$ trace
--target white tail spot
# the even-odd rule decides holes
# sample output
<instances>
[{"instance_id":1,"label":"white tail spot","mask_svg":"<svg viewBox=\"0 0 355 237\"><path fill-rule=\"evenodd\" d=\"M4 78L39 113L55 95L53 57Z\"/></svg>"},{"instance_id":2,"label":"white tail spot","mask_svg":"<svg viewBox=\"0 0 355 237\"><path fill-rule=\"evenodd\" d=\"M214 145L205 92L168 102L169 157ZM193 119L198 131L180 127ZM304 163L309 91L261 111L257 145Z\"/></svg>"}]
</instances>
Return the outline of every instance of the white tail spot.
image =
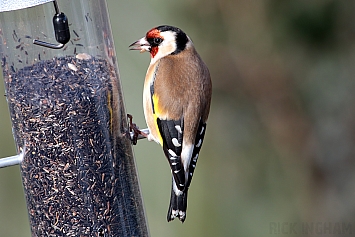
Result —
<instances>
[{"instance_id":1,"label":"white tail spot","mask_svg":"<svg viewBox=\"0 0 355 237\"><path fill-rule=\"evenodd\" d=\"M177 217L179 210L172 210L171 218L174 219L176 217Z\"/></svg>"}]
</instances>

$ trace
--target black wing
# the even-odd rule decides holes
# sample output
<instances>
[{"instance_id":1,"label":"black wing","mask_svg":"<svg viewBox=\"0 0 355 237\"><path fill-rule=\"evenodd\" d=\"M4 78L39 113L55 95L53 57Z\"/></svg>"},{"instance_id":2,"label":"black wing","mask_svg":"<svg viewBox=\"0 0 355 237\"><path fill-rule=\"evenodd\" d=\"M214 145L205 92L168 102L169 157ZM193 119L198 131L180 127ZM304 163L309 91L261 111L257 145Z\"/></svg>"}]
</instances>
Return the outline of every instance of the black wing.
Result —
<instances>
[{"instance_id":1,"label":"black wing","mask_svg":"<svg viewBox=\"0 0 355 237\"><path fill-rule=\"evenodd\" d=\"M183 137L183 128L184 130L183 121L183 117L179 120L164 120L157 118L157 123L163 142L163 150L167 158L171 168L172 174L175 180L177 186L179 190L183 191L185 187L185 176L184 167L181 158L182 147Z\"/></svg>"}]
</instances>

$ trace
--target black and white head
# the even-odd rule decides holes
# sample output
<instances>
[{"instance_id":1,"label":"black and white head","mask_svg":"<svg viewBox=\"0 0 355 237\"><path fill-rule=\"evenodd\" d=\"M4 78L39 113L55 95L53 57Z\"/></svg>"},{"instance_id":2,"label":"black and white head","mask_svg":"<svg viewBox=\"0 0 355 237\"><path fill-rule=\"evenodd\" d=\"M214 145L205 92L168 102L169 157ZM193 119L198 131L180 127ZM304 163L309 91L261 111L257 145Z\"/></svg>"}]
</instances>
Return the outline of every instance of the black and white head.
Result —
<instances>
[{"instance_id":1,"label":"black and white head","mask_svg":"<svg viewBox=\"0 0 355 237\"><path fill-rule=\"evenodd\" d=\"M189 37L180 29L172 26L163 25L154 28L150 30L146 34L146 36L135 42L130 45L131 50L139 50L142 52L149 51L151 55L151 64L155 63L158 60L168 55L175 55L192 46L192 43Z\"/></svg>"}]
</instances>

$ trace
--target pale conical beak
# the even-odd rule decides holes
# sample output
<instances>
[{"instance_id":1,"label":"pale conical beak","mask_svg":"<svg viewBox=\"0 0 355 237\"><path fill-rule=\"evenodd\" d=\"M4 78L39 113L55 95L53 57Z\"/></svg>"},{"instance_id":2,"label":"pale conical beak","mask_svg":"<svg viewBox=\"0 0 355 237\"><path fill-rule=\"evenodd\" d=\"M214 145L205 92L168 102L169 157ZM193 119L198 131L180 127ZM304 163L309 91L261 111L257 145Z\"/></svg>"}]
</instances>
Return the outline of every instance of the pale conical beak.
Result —
<instances>
[{"instance_id":1,"label":"pale conical beak","mask_svg":"<svg viewBox=\"0 0 355 237\"><path fill-rule=\"evenodd\" d=\"M130 50L140 50L140 52L150 51L151 47L149 43L146 39L145 37L144 37L139 40L135 42L128 46L131 47Z\"/></svg>"}]
</instances>

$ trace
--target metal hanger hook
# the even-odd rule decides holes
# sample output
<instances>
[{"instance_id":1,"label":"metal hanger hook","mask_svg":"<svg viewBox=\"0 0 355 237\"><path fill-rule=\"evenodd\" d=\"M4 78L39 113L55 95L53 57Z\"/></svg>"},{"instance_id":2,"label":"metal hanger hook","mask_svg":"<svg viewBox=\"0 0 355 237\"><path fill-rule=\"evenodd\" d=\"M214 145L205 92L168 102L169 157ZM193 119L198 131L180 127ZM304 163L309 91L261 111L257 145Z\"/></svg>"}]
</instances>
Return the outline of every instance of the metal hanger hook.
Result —
<instances>
[{"instance_id":1,"label":"metal hanger hook","mask_svg":"<svg viewBox=\"0 0 355 237\"><path fill-rule=\"evenodd\" d=\"M63 48L66 43L69 42L70 38L70 32L69 28L68 19L64 13L60 12L58 5L56 0L53 1L56 13L53 18L53 24L55 36L56 39L59 44L55 44L42 41L35 39L33 40L33 44L34 44L45 47L54 49L58 49Z\"/></svg>"}]
</instances>

